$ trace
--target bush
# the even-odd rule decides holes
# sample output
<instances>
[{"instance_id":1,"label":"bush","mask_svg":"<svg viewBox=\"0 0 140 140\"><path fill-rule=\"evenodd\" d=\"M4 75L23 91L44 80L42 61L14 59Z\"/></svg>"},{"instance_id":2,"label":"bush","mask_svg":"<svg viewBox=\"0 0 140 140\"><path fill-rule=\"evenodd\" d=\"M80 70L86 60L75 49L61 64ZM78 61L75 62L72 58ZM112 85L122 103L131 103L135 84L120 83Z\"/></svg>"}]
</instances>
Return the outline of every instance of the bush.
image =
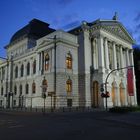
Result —
<instances>
[{"instance_id":1,"label":"bush","mask_svg":"<svg viewBox=\"0 0 140 140\"><path fill-rule=\"evenodd\" d=\"M124 113L131 112L140 111L140 106L132 106L130 107L114 107L109 109L109 112L120 113Z\"/></svg>"}]
</instances>

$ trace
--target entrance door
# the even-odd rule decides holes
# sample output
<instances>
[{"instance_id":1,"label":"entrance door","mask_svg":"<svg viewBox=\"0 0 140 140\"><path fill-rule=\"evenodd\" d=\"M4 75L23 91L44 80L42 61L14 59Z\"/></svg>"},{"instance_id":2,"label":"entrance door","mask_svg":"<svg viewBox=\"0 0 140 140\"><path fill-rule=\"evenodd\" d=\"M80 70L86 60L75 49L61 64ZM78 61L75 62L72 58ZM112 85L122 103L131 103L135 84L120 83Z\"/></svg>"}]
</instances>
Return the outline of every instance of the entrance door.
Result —
<instances>
[{"instance_id":1,"label":"entrance door","mask_svg":"<svg viewBox=\"0 0 140 140\"><path fill-rule=\"evenodd\" d=\"M92 102L93 106L94 107L98 107L99 105L99 98L98 100L99 93L98 95L99 91L99 85L97 81L94 81L93 84L93 104Z\"/></svg>"}]
</instances>

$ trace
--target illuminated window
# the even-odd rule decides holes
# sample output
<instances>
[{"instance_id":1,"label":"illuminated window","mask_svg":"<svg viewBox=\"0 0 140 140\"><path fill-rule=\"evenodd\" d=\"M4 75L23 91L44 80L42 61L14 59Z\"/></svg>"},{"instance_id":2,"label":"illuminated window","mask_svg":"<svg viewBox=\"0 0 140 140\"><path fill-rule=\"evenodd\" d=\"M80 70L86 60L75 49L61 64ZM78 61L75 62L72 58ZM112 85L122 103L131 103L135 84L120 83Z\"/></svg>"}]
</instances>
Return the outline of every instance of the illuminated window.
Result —
<instances>
[{"instance_id":1,"label":"illuminated window","mask_svg":"<svg viewBox=\"0 0 140 140\"><path fill-rule=\"evenodd\" d=\"M33 74L37 73L36 72L36 60L34 60L33 65Z\"/></svg>"},{"instance_id":2,"label":"illuminated window","mask_svg":"<svg viewBox=\"0 0 140 140\"><path fill-rule=\"evenodd\" d=\"M29 84L26 84L25 87L26 94L30 93L29 92Z\"/></svg>"},{"instance_id":3,"label":"illuminated window","mask_svg":"<svg viewBox=\"0 0 140 140\"><path fill-rule=\"evenodd\" d=\"M68 79L66 83L66 91L68 92L72 92L72 83L71 79Z\"/></svg>"},{"instance_id":4,"label":"illuminated window","mask_svg":"<svg viewBox=\"0 0 140 140\"><path fill-rule=\"evenodd\" d=\"M15 78L19 77L18 76L18 66L16 66L15 71Z\"/></svg>"},{"instance_id":5,"label":"illuminated window","mask_svg":"<svg viewBox=\"0 0 140 140\"><path fill-rule=\"evenodd\" d=\"M71 52L69 52L66 57L66 65L67 69L72 69L72 57L70 53Z\"/></svg>"},{"instance_id":6,"label":"illuminated window","mask_svg":"<svg viewBox=\"0 0 140 140\"><path fill-rule=\"evenodd\" d=\"M21 68L21 77L23 77L24 71L24 65L22 63Z\"/></svg>"},{"instance_id":7,"label":"illuminated window","mask_svg":"<svg viewBox=\"0 0 140 140\"><path fill-rule=\"evenodd\" d=\"M14 89L14 93L16 96L17 92L17 86L15 84Z\"/></svg>"},{"instance_id":8,"label":"illuminated window","mask_svg":"<svg viewBox=\"0 0 140 140\"><path fill-rule=\"evenodd\" d=\"M32 93L36 93L36 85L34 81L32 84Z\"/></svg>"},{"instance_id":9,"label":"illuminated window","mask_svg":"<svg viewBox=\"0 0 140 140\"><path fill-rule=\"evenodd\" d=\"M27 66L27 75L31 74L30 73L30 63L28 61Z\"/></svg>"},{"instance_id":10,"label":"illuminated window","mask_svg":"<svg viewBox=\"0 0 140 140\"><path fill-rule=\"evenodd\" d=\"M49 68L49 57L48 52L45 56L45 70L47 71Z\"/></svg>"}]
</instances>

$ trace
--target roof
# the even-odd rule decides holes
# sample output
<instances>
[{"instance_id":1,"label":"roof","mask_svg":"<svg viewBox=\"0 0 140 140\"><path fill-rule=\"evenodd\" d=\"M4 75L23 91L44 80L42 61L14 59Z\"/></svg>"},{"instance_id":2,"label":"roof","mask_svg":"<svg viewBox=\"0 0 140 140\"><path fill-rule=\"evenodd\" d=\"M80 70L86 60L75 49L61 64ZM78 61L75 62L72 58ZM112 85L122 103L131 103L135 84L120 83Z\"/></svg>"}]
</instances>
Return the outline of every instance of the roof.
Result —
<instances>
[{"instance_id":1,"label":"roof","mask_svg":"<svg viewBox=\"0 0 140 140\"><path fill-rule=\"evenodd\" d=\"M91 29L91 28L98 27L96 26L102 27L102 29L106 30L113 33L114 34L120 37L121 38L122 38L132 43L133 44L135 43L134 39L133 39L127 30L123 25L122 23L121 23L117 20L106 20L98 19L93 22L89 23L85 21L83 21L82 25L75 28L69 31L69 33L77 35L78 33L77 31L82 29L83 25Z\"/></svg>"},{"instance_id":2,"label":"roof","mask_svg":"<svg viewBox=\"0 0 140 140\"><path fill-rule=\"evenodd\" d=\"M29 24L28 24L21 29L19 30L11 37L10 41L9 45L10 44L22 38L22 37L26 37L38 39L56 30L53 30L55 29L49 28L49 24L44 22L37 19L34 19L30 21Z\"/></svg>"}]
</instances>

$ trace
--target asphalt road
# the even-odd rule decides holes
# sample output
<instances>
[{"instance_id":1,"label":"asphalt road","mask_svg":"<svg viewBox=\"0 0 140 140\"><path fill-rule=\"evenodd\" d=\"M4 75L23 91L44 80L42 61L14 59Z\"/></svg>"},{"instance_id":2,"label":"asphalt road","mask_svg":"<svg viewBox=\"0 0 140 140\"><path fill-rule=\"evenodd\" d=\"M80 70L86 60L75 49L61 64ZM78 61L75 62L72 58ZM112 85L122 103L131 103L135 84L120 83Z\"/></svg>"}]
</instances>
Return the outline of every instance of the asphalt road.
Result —
<instances>
[{"instance_id":1,"label":"asphalt road","mask_svg":"<svg viewBox=\"0 0 140 140\"><path fill-rule=\"evenodd\" d=\"M104 140L108 139L113 140L140 140L140 113L115 114L112 114L107 112L103 112L95 111L96 112L74 113L52 113L46 114L44 117L43 115L39 113L13 112L0 112L0 140L35 140Z\"/></svg>"}]
</instances>

